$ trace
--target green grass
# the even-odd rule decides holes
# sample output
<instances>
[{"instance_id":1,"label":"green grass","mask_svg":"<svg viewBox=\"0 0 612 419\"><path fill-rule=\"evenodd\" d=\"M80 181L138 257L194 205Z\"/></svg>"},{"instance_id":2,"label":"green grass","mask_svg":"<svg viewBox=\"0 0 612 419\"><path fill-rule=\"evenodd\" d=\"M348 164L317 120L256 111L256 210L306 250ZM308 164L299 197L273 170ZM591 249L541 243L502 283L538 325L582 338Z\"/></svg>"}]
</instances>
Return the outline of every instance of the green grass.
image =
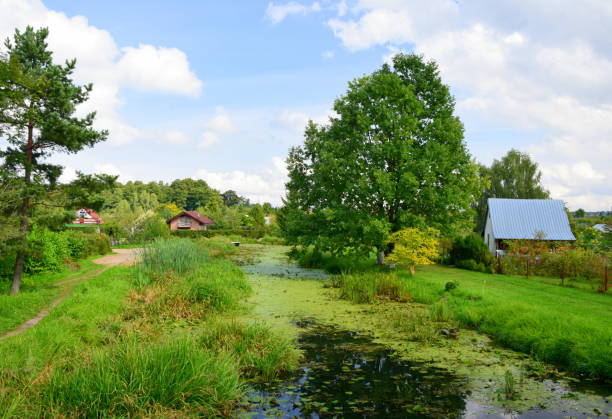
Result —
<instances>
[{"instance_id":1,"label":"green grass","mask_svg":"<svg viewBox=\"0 0 612 419\"><path fill-rule=\"evenodd\" d=\"M242 393L242 386L234 359L202 350L192 339L184 336L178 339L146 346L135 342L124 342L109 350L98 351L88 363L73 370L55 372L44 389L42 398L52 411L81 417L130 416L158 410L189 410L193 415L212 416L230 409L232 401L237 399Z\"/></svg>"},{"instance_id":2,"label":"green grass","mask_svg":"<svg viewBox=\"0 0 612 419\"><path fill-rule=\"evenodd\" d=\"M242 395L249 380L265 380L279 377L297 366L299 355L291 340L278 336L265 325L242 323L236 317L244 312L242 300L251 292L242 271L225 259L213 256L220 248L214 244L207 248L203 242L188 240L164 240L153 243L146 251L142 261L137 267L115 267L96 277L77 285L72 294L36 326L19 335L0 342L0 418L35 417L203 417L228 416Z\"/></svg>"},{"instance_id":3,"label":"green grass","mask_svg":"<svg viewBox=\"0 0 612 419\"><path fill-rule=\"evenodd\" d=\"M408 283L408 290L415 301L435 305L431 312L443 316L441 302L447 282L456 282L459 286L448 293L448 312L459 324L477 329L490 335L507 347L530 354L539 360L557 364L577 373L583 373L596 378L612 379L612 334L609 329L612 322L612 295L604 295L581 289L556 286L534 280L502 275L492 275L437 266L419 268L415 277L411 278L406 274L402 274Z\"/></svg>"},{"instance_id":4,"label":"green grass","mask_svg":"<svg viewBox=\"0 0 612 419\"><path fill-rule=\"evenodd\" d=\"M333 278L332 282L334 286L340 288L340 297L351 301L355 303L372 303L378 299L386 299L396 301L409 301L411 298L408 288L408 282L403 278L398 277L395 273L369 272L362 272L364 273L347 274L340 275Z\"/></svg>"},{"instance_id":5,"label":"green grass","mask_svg":"<svg viewBox=\"0 0 612 419\"><path fill-rule=\"evenodd\" d=\"M228 352L237 360L244 376L257 380L269 381L278 378L288 371L297 367L299 358L299 352L295 350L291 341L284 337L277 335L265 324L261 323L249 324L232 319L216 319L208 324L203 330L199 341L208 349L218 353Z\"/></svg>"},{"instance_id":6,"label":"green grass","mask_svg":"<svg viewBox=\"0 0 612 419\"><path fill-rule=\"evenodd\" d=\"M19 295L9 297L8 292L10 285L9 281L2 283L2 289L0 292L0 334L7 332L14 329L22 323L33 317L50 304L53 300L59 296L61 289L52 285L58 282L77 278L81 276L88 275L103 268L103 267L92 262L91 260L100 256L96 256L79 262L79 269L66 268L59 272L50 272L24 276Z\"/></svg>"}]
</instances>

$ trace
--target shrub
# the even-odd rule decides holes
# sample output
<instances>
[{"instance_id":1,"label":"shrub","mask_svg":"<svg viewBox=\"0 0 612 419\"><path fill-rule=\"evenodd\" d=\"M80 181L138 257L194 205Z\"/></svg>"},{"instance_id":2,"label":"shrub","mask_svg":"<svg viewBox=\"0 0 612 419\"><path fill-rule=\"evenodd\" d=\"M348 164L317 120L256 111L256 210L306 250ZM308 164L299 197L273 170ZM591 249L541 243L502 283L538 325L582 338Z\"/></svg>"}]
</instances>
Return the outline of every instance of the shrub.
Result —
<instances>
[{"instance_id":1,"label":"shrub","mask_svg":"<svg viewBox=\"0 0 612 419\"><path fill-rule=\"evenodd\" d=\"M176 237L187 238L194 238L220 236L237 236L256 239L264 237L266 231L259 229L237 229L233 230L223 229L211 229L207 230L176 230L171 232L172 235Z\"/></svg>"},{"instance_id":2,"label":"shrub","mask_svg":"<svg viewBox=\"0 0 612 419\"><path fill-rule=\"evenodd\" d=\"M45 229L34 227L28 235L29 253L25 265L26 272L35 273L49 271L58 271L62 269L66 261L70 259L70 252L69 243L66 235Z\"/></svg>"},{"instance_id":3,"label":"shrub","mask_svg":"<svg viewBox=\"0 0 612 419\"><path fill-rule=\"evenodd\" d=\"M481 272L486 273L491 273L492 271L490 266L488 267L481 263L476 262L474 259L469 259L465 260L459 260L456 264L457 267L463 269Z\"/></svg>"},{"instance_id":4,"label":"shrub","mask_svg":"<svg viewBox=\"0 0 612 419\"><path fill-rule=\"evenodd\" d=\"M483 272L492 272L494 258L490 252L488 247L480 236L475 234L471 234L463 237L458 237L453 241L453 245L450 256L451 262L460 268L465 269Z\"/></svg>"},{"instance_id":5,"label":"shrub","mask_svg":"<svg viewBox=\"0 0 612 419\"><path fill-rule=\"evenodd\" d=\"M167 224L164 219L157 215L153 215L146 218L143 223L141 230L137 232L133 238L133 242L140 243L149 242L161 238L168 238L171 234Z\"/></svg>"},{"instance_id":6,"label":"shrub","mask_svg":"<svg viewBox=\"0 0 612 419\"><path fill-rule=\"evenodd\" d=\"M435 259L439 257L438 241L439 231L433 228L429 228L422 230L415 228L408 228L394 233L388 238L387 243L393 244L393 249L387 260L391 263L395 263L409 267L411 274L414 274L416 265L433 264Z\"/></svg>"}]
</instances>

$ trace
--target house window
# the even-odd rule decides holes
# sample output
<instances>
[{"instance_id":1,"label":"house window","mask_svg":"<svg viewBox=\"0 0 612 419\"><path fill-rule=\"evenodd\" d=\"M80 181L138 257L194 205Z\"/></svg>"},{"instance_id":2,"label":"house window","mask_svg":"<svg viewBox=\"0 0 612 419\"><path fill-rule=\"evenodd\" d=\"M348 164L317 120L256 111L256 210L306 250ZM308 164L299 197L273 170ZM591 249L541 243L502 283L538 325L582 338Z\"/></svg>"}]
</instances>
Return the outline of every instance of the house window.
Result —
<instances>
[{"instance_id":1,"label":"house window","mask_svg":"<svg viewBox=\"0 0 612 419\"><path fill-rule=\"evenodd\" d=\"M183 216L179 218L178 223L178 228L191 228L191 218L186 216Z\"/></svg>"},{"instance_id":2,"label":"house window","mask_svg":"<svg viewBox=\"0 0 612 419\"><path fill-rule=\"evenodd\" d=\"M491 244L490 243L490 234L487 234L487 245Z\"/></svg>"}]
</instances>

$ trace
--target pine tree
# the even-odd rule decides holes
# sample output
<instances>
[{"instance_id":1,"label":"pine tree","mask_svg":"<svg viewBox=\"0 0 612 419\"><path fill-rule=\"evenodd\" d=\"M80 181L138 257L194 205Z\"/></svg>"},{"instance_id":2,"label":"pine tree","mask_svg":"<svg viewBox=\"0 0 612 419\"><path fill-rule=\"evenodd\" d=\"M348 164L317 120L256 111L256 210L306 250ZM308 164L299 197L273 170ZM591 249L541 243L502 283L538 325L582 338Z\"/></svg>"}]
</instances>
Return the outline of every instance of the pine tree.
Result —
<instances>
[{"instance_id":1,"label":"pine tree","mask_svg":"<svg viewBox=\"0 0 612 419\"><path fill-rule=\"evenodd\" d=\"M80 118L75 115L76 107L87 100L93 85L76 85L71 78L77 60L66 61L63 65L55 64L47 44L48 28L36 30L28 26L24 32L16 30L12 41L8 38L5 43L6 54L0 57L0 137L5 138L9 145L0 151L0 158L4 159L2 170L19 182L17 188L19 199L15 211L19 218L19 230L11 294L19 292L27 249L27 236L32 211L47 191L54 187L62 171L62 167L48 163L48 158L55 152L75 153L106 139L107 131L97 131L92 128L95 112Z\"/></svg>"}]
</instances>

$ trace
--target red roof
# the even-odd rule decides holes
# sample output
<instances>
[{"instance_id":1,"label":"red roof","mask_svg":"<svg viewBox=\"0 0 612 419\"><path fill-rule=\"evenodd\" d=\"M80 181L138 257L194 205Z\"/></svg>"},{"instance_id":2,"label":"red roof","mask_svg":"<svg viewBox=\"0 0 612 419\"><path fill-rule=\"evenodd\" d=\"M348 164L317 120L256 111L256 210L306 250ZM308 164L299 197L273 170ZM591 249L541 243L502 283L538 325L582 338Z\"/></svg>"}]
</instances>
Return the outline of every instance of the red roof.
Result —
<instances>
[{"instance_id":1,"label":"red roof","mask_svg":"<svg viewBox=\"0 0 612 419\"><path fill-rule=\"evenodd\" d=\"M77 218L72 222L75 224L99 224L103 223L103 221L97 213L93 210L89 208L82 208L82 209L77 211ZM79 217L79 213L81 210L85 211L89 217Z\"/></svg>"},{"instance_id":2,"label":"red roof","mask_svg":"<svg viewBox=\"0 0 612 419\"><path fill-rule=\"evenodd\" d=\"M188 215L188 216L202 224L212 224L215 222L205 217L200 215L198 212L194 211L184 211L167 220L167 223L169 223L175 219L183 215Z\"/></svg>"}]
</instances>

